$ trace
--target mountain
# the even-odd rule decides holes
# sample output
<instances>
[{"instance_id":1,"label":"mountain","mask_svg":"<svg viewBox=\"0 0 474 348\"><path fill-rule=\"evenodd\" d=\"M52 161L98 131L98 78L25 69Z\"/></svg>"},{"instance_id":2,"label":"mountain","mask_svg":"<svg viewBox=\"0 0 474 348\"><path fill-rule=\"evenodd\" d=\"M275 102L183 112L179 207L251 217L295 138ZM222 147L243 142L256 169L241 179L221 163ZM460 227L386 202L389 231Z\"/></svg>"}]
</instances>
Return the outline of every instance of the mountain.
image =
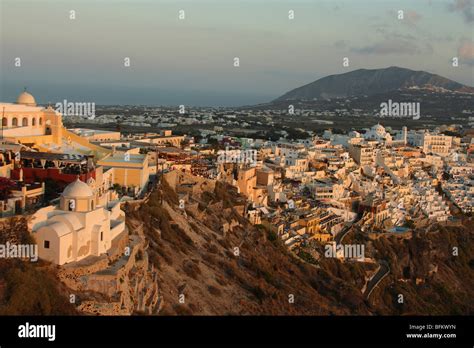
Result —
<instances>
[{"instance_id":1,"label":"mountain","mask_svg":"<svg viewBox=\"0 0 474 348\"><path fill-rule=\"evenodd\" d=\"M397 67L391 67L382 69L360 69L341 74L331 75L290 91L275 100L279 101L303 99L310 100L315 98L319 99L338 98L352 96L371 95L403 89L412 88L424 88L441 91L453 91L469 93L474 93L474 87L466 86L438 75L422 71L415 71L408 69Z\"/></svg>"}]
</instances>

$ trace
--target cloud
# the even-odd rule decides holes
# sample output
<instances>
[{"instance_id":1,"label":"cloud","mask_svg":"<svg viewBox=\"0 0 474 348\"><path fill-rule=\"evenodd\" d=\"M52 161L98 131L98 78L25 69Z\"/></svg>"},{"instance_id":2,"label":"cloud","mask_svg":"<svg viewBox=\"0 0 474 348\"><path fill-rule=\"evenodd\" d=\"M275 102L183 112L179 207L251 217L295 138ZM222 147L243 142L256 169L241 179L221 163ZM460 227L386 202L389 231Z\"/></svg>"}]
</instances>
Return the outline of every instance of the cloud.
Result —
<instances>
[{"instance_id":1,"label":"cloud","mask_svg":"<svg viewBox=\"0 0 474 348\"><path fill-rule=\"evenodd\" d=\"M474 66L474 42L470 40L463 40L460 45L458 49L458 55L460 59L460 62L471 66Z\"/></svg>"},{"instance_id":2,"label":"cloud","mask_svg":"<svg viewBox=\"0 0 474 348\"><path fill-rule=\"evenodd\" d=\"M414 42L403 39L393 39L391 40L387 40L381 41L371 45L360 47L355 47L351 48L351 51L356 53L363 54L387 55L391 54L408 55L413 55L425 53L432 52L432 48L430 45L426 45L425 48L419 46Z\"/></svg>"},{"instance_id":3,"label":"cloud","mask_svg":"<svg viewBox=\"0 0 474 348\"><path fill-rule=\"evenodd\" d=\"M409 33L401 33L395 30L388 29L384 27L375 27L374 33L378 34L386 40L391 40L396 39L410 41L416 41L420 39L418 38L413 35Z\"/></svg>"},{"instance_id":4,"label":"cloud","mask_svg":"<svg viewBox=\"0 0 474 348\"><path fill-rule=\"evenodd\" d=\"M474 1L472 0L454 0L453 2L447 5L449 11L452 12L457 12L462 13L462 14L464 18L465 22L470 23L474 21L473 9L474 5Z\"/></svg>"},{"instance_id":5,"label":"cloud","mask_svg":"<svg viewBox=\"0 0 474 348\"><path fill-rule=\"evenodd\" d=\"M370 27L374 33L379 35L386 40L391 40L396 39L410 41L425 42L429 41L433 43L437 43L441 41L447 41L452 42L454 39L450 33L446 33L438 35L432 31L427 30L417 26L414 31L407 32L410 30L406 27L404 28L391 26L384 24L371 24Z\"/></svg>"}]
</instances>

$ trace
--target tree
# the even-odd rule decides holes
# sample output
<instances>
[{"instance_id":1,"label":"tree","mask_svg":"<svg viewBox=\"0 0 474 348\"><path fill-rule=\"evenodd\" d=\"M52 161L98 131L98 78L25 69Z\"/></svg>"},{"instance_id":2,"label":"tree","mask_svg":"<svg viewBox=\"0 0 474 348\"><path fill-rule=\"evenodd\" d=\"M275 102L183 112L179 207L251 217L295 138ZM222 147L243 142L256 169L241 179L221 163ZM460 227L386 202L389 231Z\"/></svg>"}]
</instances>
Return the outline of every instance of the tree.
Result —
<instances>
[{"instance_id":1,"label":"tree","mask_svg":"<svg viewBox=\"0 0 474 348\"><path fill-rule=\"evenodd\" d=\"M9 198L11 194L11 192L16 186L15 182L9 179L4 177L0 177L0 198L1 200L5 200Z\"/></svg>"}]
</instances>

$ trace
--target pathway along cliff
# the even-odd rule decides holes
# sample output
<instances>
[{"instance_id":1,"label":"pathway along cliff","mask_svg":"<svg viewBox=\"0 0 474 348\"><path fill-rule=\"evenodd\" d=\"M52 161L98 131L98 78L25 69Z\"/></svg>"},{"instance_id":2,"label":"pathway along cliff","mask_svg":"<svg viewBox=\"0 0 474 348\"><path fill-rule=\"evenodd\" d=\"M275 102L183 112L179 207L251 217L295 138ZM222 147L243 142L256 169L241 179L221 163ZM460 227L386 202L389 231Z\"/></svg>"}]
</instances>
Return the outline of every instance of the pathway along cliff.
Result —
<instances>
[{"instance_id":1,"label":"pathway along cliff","mask_svg":"<svg viewBox=\"0 0 474 348\"><path fill-rule=\"evenodd\" d=\"M369 281L365 290L364 295L367 300L369 300L371 294L375 287L377 287L380 283L384 277L385 277L389 274L390 270L389 264L387 262L383 260L379 260L378 262L380 267L379 268L379 269Z\"/></svg>"}]
</instances>

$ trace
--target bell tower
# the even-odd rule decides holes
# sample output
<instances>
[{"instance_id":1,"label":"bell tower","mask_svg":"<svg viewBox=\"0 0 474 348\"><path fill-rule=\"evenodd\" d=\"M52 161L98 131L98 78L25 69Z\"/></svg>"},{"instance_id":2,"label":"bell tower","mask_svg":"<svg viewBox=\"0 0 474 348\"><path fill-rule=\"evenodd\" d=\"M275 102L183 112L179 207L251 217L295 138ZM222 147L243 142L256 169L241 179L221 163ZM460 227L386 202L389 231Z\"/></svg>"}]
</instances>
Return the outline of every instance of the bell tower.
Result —
<instances>
[{"instance_id":1,"label":"bell tower","mask_svg":"<svg viewBox=\"0 0 474 348\"><path fill-rule=\"evenodd\" d=\"M46 121L45 128L45 134L50 134L53 138L53 142L60 144L62 143L62 136L63 128L62 119L62 115L54 110L51 106L47 106L49 107L45 109L45 117Z\"/></svg>"}]
</instances>

